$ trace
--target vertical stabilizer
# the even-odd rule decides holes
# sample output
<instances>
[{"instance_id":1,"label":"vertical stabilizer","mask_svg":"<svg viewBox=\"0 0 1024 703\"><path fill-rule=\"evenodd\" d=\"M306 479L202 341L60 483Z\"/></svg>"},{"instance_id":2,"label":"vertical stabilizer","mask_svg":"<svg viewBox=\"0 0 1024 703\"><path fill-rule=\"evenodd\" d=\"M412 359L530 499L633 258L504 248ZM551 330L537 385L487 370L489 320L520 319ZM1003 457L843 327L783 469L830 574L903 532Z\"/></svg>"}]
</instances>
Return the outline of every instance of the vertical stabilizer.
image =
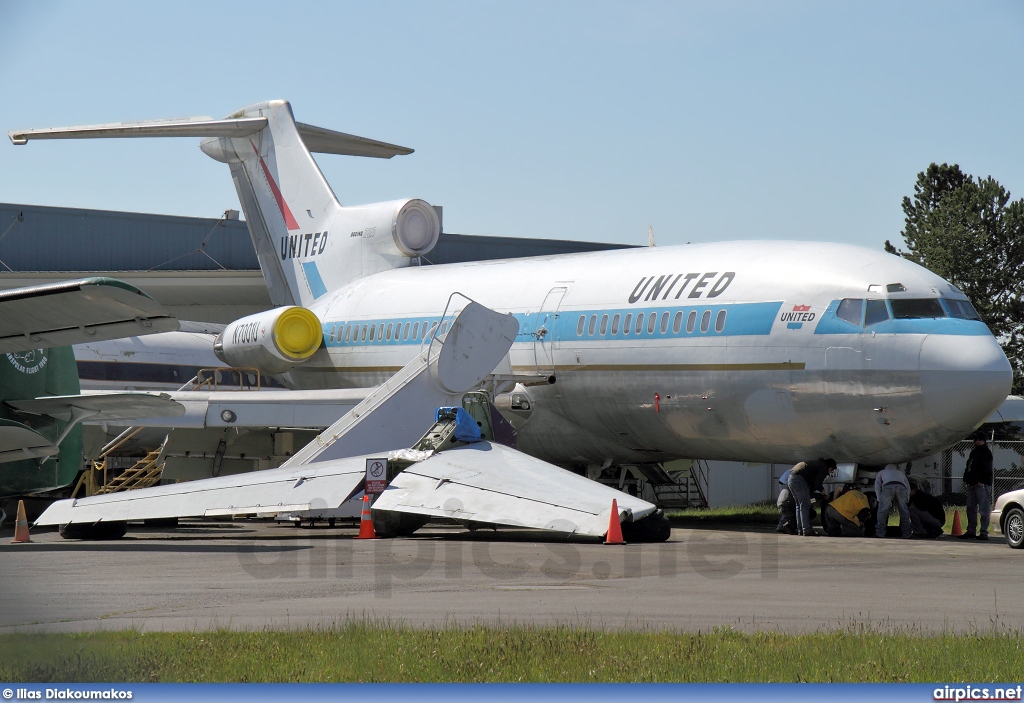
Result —
<instances>
[{"instance_id":1,"label":"vertical stabilizer","mask_svg":"<svg viewBox=\"0 0 1024 703\"><path fill-rule=\"evenodd\" d=\"M246 137L220 137L204 140L202 150L215 159L228 163L274 305L310 305L323 295L372 273L408 265L412 259L431 249L439 237L440 223L434 209L422 200L405 200L342 208L311 154L311 146L319 151L386 158L412 150L295 122L288 102L271 101L248 107L226 119L253 120L266 119L266 127Z\"/></svg>"},{"instance_id":2,"label":"vertical stabilizer","mask_svg":"<svg viewBox=\"0 0 1024 703\"><path fill-rule=\"evenodd\" d=\"M330 225L341 210L341 206L299 134L289 103L283 101L271 101L247 107L231 118L266 118L267 126L255 134L243 137L221 137L202 142L202 150L215 159L228 163L274 305L310 305L326 287L316 262L326 260L330 238ZM302 262L314 264L304 268Z\"/></svg>"}]
</instances>

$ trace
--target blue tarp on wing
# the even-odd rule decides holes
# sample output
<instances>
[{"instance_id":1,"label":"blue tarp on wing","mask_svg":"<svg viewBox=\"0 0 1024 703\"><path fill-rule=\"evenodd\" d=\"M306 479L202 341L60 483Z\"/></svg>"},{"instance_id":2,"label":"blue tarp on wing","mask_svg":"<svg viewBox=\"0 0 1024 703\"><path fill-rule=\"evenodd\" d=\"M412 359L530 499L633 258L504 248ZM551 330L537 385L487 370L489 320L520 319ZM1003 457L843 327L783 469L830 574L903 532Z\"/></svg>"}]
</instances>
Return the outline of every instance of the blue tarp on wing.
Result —
<instances>
[{"instance_id":1,"label":"blue tarp on wing","mask_svg":"<svg viewBox=\"0 0 1024 703\"><path fill-rule=\"evenodd\" d=\"M478 442L482 440L482 435L479 427L477 423L469 413L464 408L444 407L439 407L436 412L435 421L439 421L442 415L448 415L454 412L455 416L456 426L454 434L456 440L470 443L474 442Z\"/></svg>"}]
</instances>

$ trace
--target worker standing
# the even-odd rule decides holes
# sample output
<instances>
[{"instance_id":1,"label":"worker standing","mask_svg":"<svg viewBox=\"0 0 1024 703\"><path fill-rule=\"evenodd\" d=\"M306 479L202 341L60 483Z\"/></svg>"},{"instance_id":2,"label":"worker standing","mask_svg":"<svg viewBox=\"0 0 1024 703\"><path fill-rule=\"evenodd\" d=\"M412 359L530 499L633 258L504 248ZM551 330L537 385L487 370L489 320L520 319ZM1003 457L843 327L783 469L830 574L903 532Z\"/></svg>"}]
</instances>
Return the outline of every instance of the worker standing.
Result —
<instances>
[{"instance_id":1,"label":"worker standing","mask_svg":"<svg viewBox=\"0 0 1024 703\"><path fill-rule=\"evenodd\" d=\"M797 463L789 472L788 487L796 503L796 516L798 532L804 536L818 536L811 523L811 494L823 492L824 481L830 472L836 468L836 462L832 459L821 458L821 459Z\"/></svg>"},{"instance_id":2,"label":"worker standing","mask_svg":"<svg viewBox=\"0 0 1024 703\"><path fill-rule=\"evenodd\" d=\"M908 540L912 534L912 526L908 504L910 491L910 485L905 473L893 464L889 464L877 473L875 481L875 491L878 502L878 508L876 526L876 537L885 537L889 514L893 503L896 503L900 518L901 537Z\"/></svg>"},{"instance_id":3,"label":"worker standing","mask_svg":"<svg viewBox=\"0 0 1024 703\"><path fill-rule=\"evenodd\" d=\"M975 445L968 457L963 480L967 493L967 529L959 538L964 539L974 539L979 516L980 512L980 531L975 538L983 541L988 540L993 480L993 456L983 434L977 434L974 439Z\"/></svg>"}]
</instances>

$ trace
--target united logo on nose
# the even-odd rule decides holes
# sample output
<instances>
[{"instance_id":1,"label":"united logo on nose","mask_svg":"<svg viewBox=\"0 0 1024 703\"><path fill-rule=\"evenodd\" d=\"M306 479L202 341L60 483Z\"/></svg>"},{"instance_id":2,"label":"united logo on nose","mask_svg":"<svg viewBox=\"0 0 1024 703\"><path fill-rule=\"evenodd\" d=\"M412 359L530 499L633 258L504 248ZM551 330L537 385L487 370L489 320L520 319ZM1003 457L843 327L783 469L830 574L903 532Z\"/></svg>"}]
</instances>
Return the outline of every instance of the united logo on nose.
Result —
<instances>
[{"instance_id":1,"label":"united logo on nose","mask_svg":"<svg viewBox=\"0 0 1024 703\"><path fill-rule=\"evenodd\" d=\"M787 329L801 329L804 322L810 322L814 320L816 316L814 312L810 312L811 305L793 305L791 312L783 312L780 317L780 322L787 322Z\"/></svg>"}]
</instances>

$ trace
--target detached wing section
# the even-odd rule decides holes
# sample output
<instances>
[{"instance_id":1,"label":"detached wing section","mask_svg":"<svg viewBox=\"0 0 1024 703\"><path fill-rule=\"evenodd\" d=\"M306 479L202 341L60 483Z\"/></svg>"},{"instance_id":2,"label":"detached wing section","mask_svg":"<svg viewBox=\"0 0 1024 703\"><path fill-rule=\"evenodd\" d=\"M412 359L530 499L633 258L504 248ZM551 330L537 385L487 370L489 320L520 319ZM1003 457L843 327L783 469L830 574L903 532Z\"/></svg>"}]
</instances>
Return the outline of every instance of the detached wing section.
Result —
<instances>
[{"instance_id":1,"label":"detached wing section","mask_svg":"<svg viewBox=\"0 0 1024 703\"><path fill-rule=\"evenodd\" d=\"M499 444L479 442L448 449L410 466L400 473L373 505L374 510L384 510L510 526L536 528L592 536L603 536L608 529L612 500L617 500L620 519L625 522L637 521L655 512L657 506Z\"/></svg>"},{"instance_id":2,"label":"detached wing section","mask_svg":"<svg viewBox=\"0 0 1024 703\"><path fill-rule=\"evenodd\" d=\"M0 293L0 353L16 352L177 330L179 322L164 307L135 287L115 279L96 277L45 285L8 290Z\"/></svg>"},{"instance_id":3,"label":"detached wing section","mask_svg":"<svg viewBox=\"0 0 1024 703\"><path fill-rule=\"evenodd\" d=\"M37 525L92 524L133 520L179 517L203 517L335 508L339 506L360 488L365 476L365 458L359 457L290 469L283 468L142 489L55 502L35 521Z\"/></svg>"}]
</instances>

